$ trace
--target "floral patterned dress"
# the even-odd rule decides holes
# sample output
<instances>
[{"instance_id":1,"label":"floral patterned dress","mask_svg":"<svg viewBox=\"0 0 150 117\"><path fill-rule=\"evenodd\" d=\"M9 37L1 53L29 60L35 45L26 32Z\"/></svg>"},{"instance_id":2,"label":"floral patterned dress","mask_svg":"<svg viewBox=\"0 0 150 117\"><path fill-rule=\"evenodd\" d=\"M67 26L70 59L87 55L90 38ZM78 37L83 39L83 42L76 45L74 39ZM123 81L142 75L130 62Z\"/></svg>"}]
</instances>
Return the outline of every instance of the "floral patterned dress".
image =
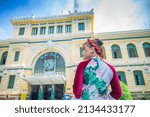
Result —
<instances>
[{"instance_id":1,"label":"floral patterned dress","mask_svg":"<svg viewBox=\"0 0 150 117\"><path fill-rule=\"evenodd\" d=\"M78 65L77 72L81 72L76 74L73 87L73 91L75 95L76 98L84 100L111 100L115 99L115 97L116 96L112 97L109 90L108 89L109 85L110 85L114 85L111 87L113 88L112 90L116 87L118 91L112 92L113 93L121 94L121 90L119 82L118 77L116 78L114 76L114 72L116 73L113 68L112 68L105 62L98 57L96 57L92 58L92 59ZM112 84L111 83L111 82L113 78L116 79L114 83ZM119 86L115 86L115 85L119 85ZM117 99L118 99L118 97L116 98ZM83 67L84 66L86 67ZM119 96L120 98L120 95Z\"/></svg>"}]
</instances>

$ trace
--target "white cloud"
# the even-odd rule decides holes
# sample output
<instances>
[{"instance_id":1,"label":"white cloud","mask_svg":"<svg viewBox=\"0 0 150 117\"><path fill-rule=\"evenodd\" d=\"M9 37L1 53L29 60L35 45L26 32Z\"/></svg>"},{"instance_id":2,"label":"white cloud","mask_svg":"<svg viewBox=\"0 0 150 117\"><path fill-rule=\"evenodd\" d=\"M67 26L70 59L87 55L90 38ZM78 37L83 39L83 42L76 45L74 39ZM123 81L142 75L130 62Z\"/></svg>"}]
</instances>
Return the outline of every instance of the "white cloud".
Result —
<instances>
[{"instance_id":1,"label":"white cloud","mask_svg":"<svg viewBox=\"0 0 150 117\"><path fill-rule=\"evenodd\" d=\"M67 4L65 4L63 0L53 0L55 1L51 0L43 0L40 5L41 6L37 6L35 10L34 8L33 11L32 11L35 16L50 16L61 15L65 13L66 13L67 9L68 11L67 6L70 10L70 4L69 6L70 1L73 1L71 0L67 1Z\"/></svg>"},{"instance_id":2,"label":"white cloud","mask_svg":"<svg viewBox=\"0 0 150 117\"><path fill-rule=\"evenodd\" d=\"M86 5L84 0L82 2L83 7L86 8L90 8L90 6L92 6L94 7L95 15L95 22L94 29L95 27L95 32L104 32L111 31L124 30L128 30L136 28L139 28L139 20L137 20L137 16L136 12L137 10L137 6L128 0L129 1L123 0L95 0L93 3L93 0L87 0Z\"/></svg>"},{"instance_id":3,"label":"white cloud","mask_svg":"<svg viewBox=\"0 0 150 117\"><path fill-rule=\"evenodd\" d=\"M113 31L128 30L132 30L144 28L143 26L144 20L146 17L144 16L148 14L142 14L140 13L141 3L138 3L138 4L133 0L79 0L79 9L82 11L88 11L94 8L94 17L95 21L94 24L95 32L108 32ZM145 21L146 23L149 21ZM143 3L146 4L148 3ZM140 1L142 0L138 0Z\"/></svg>"}]
</instances>

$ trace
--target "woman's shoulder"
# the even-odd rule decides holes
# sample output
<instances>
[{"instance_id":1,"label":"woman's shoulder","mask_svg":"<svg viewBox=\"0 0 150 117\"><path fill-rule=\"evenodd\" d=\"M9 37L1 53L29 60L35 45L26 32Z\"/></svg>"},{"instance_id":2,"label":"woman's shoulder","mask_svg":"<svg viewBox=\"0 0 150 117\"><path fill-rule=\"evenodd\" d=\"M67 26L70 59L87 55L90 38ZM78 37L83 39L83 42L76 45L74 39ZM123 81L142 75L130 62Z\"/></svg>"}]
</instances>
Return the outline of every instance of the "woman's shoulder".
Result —
<instances>
[{"instance_id":1,"label":"woman's shoulder","mask_svg":"<svg viewBox=\"0 0 150 117\"><path fill-rule=\"evenodd\" d=\"M110 64L106 62L105 62L114 73L115 69L115 68Z\"/></svg>"},{"instance_id":2,"label":"woman's shoulder","mask_svg":"<svg viewBox=\"0 0 150 117\"><path fill-rule=\"evenodd\" d=\"M77 65L80 66L85 66L93 59L90 59L82 61Z\"/></svg>"}]
</instances>

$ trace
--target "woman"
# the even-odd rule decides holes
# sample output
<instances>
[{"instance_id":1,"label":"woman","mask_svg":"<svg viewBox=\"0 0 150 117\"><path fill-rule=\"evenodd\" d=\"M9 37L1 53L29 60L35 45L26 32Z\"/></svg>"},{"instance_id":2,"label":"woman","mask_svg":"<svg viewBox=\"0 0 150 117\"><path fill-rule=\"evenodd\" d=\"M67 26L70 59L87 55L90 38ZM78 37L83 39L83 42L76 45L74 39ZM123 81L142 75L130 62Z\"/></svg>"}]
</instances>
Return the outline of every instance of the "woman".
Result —
<instances>
[{"instance_id":1,"label":"woman","mask_svg":"<svg viewBox=\"0 0 150 117\"><path fill-rule=\"evenodd\" d=\"M90 100L109 100L118 99L121 97L122 93L118 77L114 67L107 63L102 60L103 56L102 50L101 48L102 44L103 44L101 40L97 39L93 40L87 39L87 43L86 41L83 45L83 57L84 61L80 63L79 64L77 68L73 86L73 91L75 98L75 99ZM111 85L111 87L112 91L110 93L108 89L109 85Z\"/></svg>"}]
</instances>

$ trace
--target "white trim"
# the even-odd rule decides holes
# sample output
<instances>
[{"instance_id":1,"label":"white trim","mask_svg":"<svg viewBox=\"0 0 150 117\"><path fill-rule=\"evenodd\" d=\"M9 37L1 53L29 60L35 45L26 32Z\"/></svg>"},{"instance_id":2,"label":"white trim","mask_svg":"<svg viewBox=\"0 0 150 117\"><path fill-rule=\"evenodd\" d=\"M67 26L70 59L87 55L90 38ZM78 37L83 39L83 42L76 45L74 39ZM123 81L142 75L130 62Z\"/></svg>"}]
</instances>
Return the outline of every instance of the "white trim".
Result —
<instances>
[{"instance_id":1,"label":"white trim","mask_svg":"<svg viewBox=\"0 0 150 117\"><path fill-rule=\"evenodd\" d=\"M32 85L36 85L51 84L65 84L66 80L66 77L64 75L58 74L57 74L43 75L45 74L41 75L35 75L26 77L22 77L22 79L26 81Z\"/></svg>"}]
</instances>

